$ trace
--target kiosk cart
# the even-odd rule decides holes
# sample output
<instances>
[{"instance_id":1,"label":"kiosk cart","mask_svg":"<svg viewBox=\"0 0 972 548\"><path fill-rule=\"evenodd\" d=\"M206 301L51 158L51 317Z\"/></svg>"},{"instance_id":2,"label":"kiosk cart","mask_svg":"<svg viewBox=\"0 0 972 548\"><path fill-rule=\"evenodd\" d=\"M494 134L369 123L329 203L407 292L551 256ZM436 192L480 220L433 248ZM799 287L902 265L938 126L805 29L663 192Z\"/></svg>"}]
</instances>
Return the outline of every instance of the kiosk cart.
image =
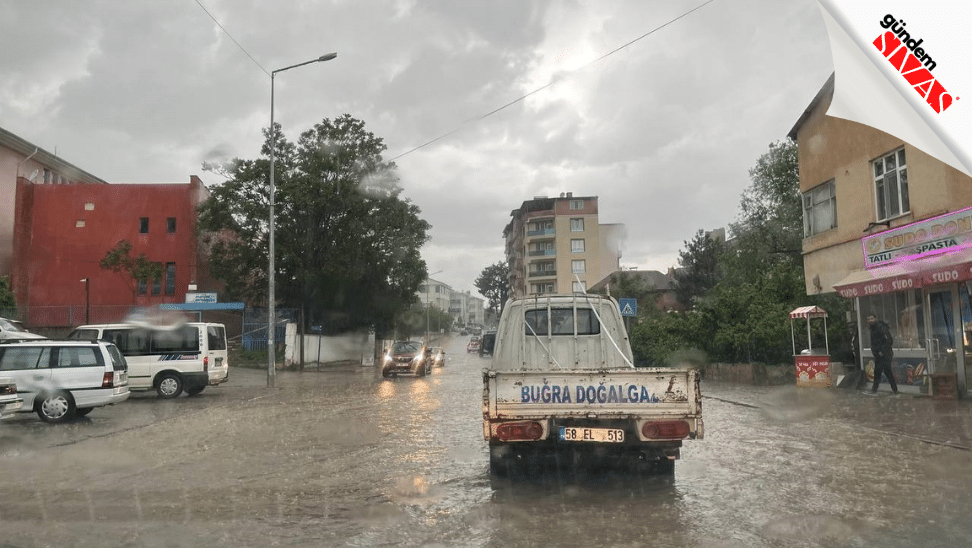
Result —
<instances>
[{"instance_id":1,"label":"kiosk cart","mask_svg":"<svg viewBox=\"0 0 972 548\"><path fill-rule=\"evenodd\" d=\"M830 375L829 339L827 335L827 328L826 324L827 312L816 306L799 307L790 312L791 328L791 338L796 371L796 386L811 387L829 387L834 385ZM823 318L825 349L813 348L811 333L810 320ZM807 350L798 353L796 348L794 323L796 319L806 319Z\"/></svg>"}]
</instances>

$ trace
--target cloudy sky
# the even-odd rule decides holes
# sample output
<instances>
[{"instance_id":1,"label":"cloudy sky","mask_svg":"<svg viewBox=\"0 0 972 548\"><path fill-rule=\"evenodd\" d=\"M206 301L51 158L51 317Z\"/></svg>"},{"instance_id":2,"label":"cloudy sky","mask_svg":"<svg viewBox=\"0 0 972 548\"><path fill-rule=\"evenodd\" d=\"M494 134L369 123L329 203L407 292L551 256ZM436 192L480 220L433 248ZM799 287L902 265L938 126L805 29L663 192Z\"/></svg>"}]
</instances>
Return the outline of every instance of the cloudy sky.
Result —
<instances>
[{"instance_id":1,"label":"cloudy sky","mask_svg":"<svg viewBox=\"0 0 972 548\"><path fill-rule=\"evenodd\" d=\"M677 263L678 252L697 230L719 228L737 219L740 194L749 184L748 171L773 141L782 140L834 68L828 38L816 0L601 0L597 1L483 0L301 0L84 0L72 2L5 1L0 6L0 126L109 182L176 182L195 174L212 186L222 179L201 169L202 162L257 157L270 116L270 71L336 52L338 58L276 75L275 117L291 140L320 120L350 113L387 144L385 158L396 158L404 196L418 205L432 226L431 241L422 251L433 277L459 290L475 290L473 282L484 267L503 259L502 231L512 210L537 195L599 196L601 223L625 223L628 233L621 265L662 271Z\"/></svg>"}]
</instances>

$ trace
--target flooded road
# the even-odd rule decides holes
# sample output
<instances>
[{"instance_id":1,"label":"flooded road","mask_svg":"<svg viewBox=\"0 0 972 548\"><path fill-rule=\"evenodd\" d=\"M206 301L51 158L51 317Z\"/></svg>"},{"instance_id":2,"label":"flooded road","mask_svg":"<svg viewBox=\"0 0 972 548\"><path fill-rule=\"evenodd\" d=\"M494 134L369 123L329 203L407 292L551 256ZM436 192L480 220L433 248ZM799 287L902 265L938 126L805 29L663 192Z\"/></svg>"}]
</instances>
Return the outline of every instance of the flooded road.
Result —
<instances>
[{"instance_id":1,"label":"flooded road","mask_svg":"<svg viewBox=\"0 0 972 548\"><path fill-rule=\"evenodd\" d=\"M494 493L487 477L488 450L481 434L482 367L488 362L465 352L465 339L445 343L448 364L428 377L383 379L370 367L349 366L301 373L278 372L275 390L265 389L265 371L233 370L230 383L196 397L162 401L143 393L120 405L95 411L86 420L53 428L26 414L0 422L0 546L21 548L47 546L229 546L628 547L657 546L768 547L811 546L965 546L972 537L972 452L886 433L879 428L881 420L934 421L934 416L915 412L915 398L867 398L853 392L704 384L706 439L686 442L673 479L648 476L596 477L577 482L533 482ZM860 413L868 421L847 420Z\"/></svg>"}]
</instances>

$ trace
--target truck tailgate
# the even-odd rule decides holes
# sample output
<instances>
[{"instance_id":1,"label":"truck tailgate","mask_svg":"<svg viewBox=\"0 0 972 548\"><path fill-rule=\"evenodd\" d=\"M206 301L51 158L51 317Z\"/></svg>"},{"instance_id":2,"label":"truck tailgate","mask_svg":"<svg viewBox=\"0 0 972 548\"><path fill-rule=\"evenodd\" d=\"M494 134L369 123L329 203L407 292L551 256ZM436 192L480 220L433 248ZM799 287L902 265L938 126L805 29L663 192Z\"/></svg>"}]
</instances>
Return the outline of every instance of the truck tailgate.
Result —
<instances>
[{"instance_id":1,"label":"truck tailgate","mask_svg":"<svg viewBox=\"0 0 972 548\"><path fill-rule=\"evenodd\" d=\"M571 370L542 372L520 371L484 371L484 413L486 419L520 419L556 417L626 418L655 417L681 417L688 418L701 416L701 397L698 387L698 372L694 370L653 368L594 371L586 370Z\"/></svg>"}]
</instances>

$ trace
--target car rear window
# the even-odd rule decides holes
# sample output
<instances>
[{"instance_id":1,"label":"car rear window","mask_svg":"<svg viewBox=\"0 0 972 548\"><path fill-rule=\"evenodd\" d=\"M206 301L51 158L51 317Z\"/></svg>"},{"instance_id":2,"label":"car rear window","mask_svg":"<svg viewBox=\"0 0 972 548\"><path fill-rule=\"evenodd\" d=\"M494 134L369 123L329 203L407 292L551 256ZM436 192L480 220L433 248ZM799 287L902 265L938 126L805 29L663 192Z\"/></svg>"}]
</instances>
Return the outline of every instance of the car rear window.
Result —
<instances>
[{"instance_id":1,"label":"car rear window","mask_svg":"<svg viewBox=\"0 0 972 548\"><path fill-rule=\"evenodd\" d=\"M208 344L209 350L227 350L225 332L225 328L222 326L211 325L207 327Z\"/></svg>"},{"instance_id":2,"label":"car rear window","mask_svg":"<svg viewBox=\"0 0 972 548\"><path fill-rule=\"evenodd\" d=\"M127 371L127 363L124 357L117 347L112 344L108 344L106 347L112 362L113 370L116 371Z\"/></svg>"},{"instance_id":3,"label":"car rear window","mask_svg":"<svg viewBox=\"0 0 972 548\"><path fill-rule=\"evenodd\" d=\"M527 335L534 333L538 335L575 335L573 316L573 308L551 308L549 312L549 319L547 309L526 310L525 315L526 324L525 331ZM592 309L588 308L577 308L576 335L594 335L600 333L600 325Z\"/></svg>"}]
</instances>

